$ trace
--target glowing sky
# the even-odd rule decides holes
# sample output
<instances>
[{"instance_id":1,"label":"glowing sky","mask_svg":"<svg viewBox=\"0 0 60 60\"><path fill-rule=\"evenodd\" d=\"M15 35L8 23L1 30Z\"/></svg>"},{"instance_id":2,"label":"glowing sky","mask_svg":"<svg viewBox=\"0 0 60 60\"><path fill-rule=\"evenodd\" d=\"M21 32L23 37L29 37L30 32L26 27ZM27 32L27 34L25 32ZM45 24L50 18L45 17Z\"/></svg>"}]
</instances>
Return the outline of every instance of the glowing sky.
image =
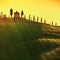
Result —
<instances>
[{"instance_id":1,"label":"glowing sky","mask_svg":"<svg viewBox=\"0 0 60 60\"><path fill-rule=\"evenodd\" d=\"M21 10L25 10L24 11L28 18L29 13L30 15L31 13L31 16L35 15L36 17L39 16L40 18L43 17L43 19L46 19L48 23L51 23L51 21L54 21L54 23L57 22L59 26L60 22L60 0L0 0L0 11L1 11L5 12L3 13L9 15L9 9L12 8L13 8L14 11L16 11L16 10L20 12Z\"/></svg>"}]
</instances>

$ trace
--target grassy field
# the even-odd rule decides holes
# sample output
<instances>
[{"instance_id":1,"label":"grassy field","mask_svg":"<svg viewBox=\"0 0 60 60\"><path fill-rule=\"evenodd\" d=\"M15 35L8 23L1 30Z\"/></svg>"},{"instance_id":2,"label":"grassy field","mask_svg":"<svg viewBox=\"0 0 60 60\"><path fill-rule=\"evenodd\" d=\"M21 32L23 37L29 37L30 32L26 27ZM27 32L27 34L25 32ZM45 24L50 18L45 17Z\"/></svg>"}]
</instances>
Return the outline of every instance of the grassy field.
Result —
<instances>
[{"instance_id":1,"label":"grassy field","mask_svg":"<svg viewBox=\"0 0 60 60\"><path fill-rule=\"evenodd\" d=\"M57 35L56 36L57 31L56 34L54 30L53 32L50 27L48 29L48 26L40 24L41 23L36 23L32 22L28 23L24 22L26 23L19 22L21 23L17 23L13 22L15 23L0 23L0 60L40 60L41 59L40 55L45 52L48 52L58 47L60 45L58 44L57 44L53 42L53 43L49 41L45 42L41 42L44 40L42 40L43 38L47 40L48 39L54 39L52 38L56 39L60 37ZM41 41L39 41L40 38Z\"/></svg>"}]
</instances>

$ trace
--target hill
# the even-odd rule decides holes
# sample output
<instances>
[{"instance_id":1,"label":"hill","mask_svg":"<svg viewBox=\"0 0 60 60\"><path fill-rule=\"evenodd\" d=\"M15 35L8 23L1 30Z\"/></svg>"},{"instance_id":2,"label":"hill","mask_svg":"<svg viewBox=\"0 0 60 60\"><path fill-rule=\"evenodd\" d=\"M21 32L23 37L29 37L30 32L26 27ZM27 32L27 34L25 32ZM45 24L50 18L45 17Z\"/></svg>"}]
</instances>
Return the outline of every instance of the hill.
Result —
<instances>
[{"instance_id":1,"label":"hill","mask_svg":"<svg viewBox=\"0 0 60 60\"><path fill-rule=\"evenodd\" d=\"M3 21L2 19L0 22L0 60L40 60L41 59L40 55L45 52L48 52L56 48L60 45L59 43L60 39L59 41L60 37L59 39L60 36L59 32L60 28L59 27L55 27L47 24L39 23L31 21L30 21L23 19L18 19L18 21L16 20L15 22L14 19L7 19ZM58 38L58 42L53 42L56 41L57 41L56 38L57 40ZM55 40L52 41L53 38ZM50 40L48 40L49 38ZM44 39L46 40L43 40Z\"/></svg>"}]
</instances>

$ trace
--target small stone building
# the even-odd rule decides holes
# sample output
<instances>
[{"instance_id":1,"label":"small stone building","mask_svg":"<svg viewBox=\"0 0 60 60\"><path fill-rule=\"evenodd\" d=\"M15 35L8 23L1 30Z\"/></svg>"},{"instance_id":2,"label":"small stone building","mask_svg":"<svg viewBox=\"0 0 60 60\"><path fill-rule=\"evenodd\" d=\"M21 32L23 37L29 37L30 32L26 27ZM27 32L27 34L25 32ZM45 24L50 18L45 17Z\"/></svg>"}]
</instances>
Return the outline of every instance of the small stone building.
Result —
<instances>
[{"instance_id":1,"label":"small stone building","mask_svg":"<svg viewBox=\"0 0 60 60\"><path fill-rule=\"evenodd\" d=\"M20 13L16 11L14 14L14 18L20 18Z\"/></svg>"}]
</instances>

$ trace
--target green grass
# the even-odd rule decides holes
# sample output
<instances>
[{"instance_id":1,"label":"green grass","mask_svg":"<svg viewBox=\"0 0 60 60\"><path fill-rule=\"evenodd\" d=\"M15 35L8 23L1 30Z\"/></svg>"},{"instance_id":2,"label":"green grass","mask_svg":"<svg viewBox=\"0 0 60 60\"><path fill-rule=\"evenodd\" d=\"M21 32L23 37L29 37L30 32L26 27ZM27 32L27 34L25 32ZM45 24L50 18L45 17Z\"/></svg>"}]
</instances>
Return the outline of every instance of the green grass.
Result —
<instances>
[{"instance_id":1,"label":"green grass","mask_svg":"<svg viewBox=\"0 0 60 60\"><path fill-rule=\"evenodd\" d=\"M49 42L45 44L46 43L42 43L37 40L43 36L42 32L43 34L41 27L39 23L0 23L0 60L39 60L40 54L44 52L49 51L57 47L59 45L53 44L49 43ZM48 48L49 45L52 45L51 46L51 47ZM48 45L46 48L45 46L48 44Z\"/></svg>"}]
</instances>

